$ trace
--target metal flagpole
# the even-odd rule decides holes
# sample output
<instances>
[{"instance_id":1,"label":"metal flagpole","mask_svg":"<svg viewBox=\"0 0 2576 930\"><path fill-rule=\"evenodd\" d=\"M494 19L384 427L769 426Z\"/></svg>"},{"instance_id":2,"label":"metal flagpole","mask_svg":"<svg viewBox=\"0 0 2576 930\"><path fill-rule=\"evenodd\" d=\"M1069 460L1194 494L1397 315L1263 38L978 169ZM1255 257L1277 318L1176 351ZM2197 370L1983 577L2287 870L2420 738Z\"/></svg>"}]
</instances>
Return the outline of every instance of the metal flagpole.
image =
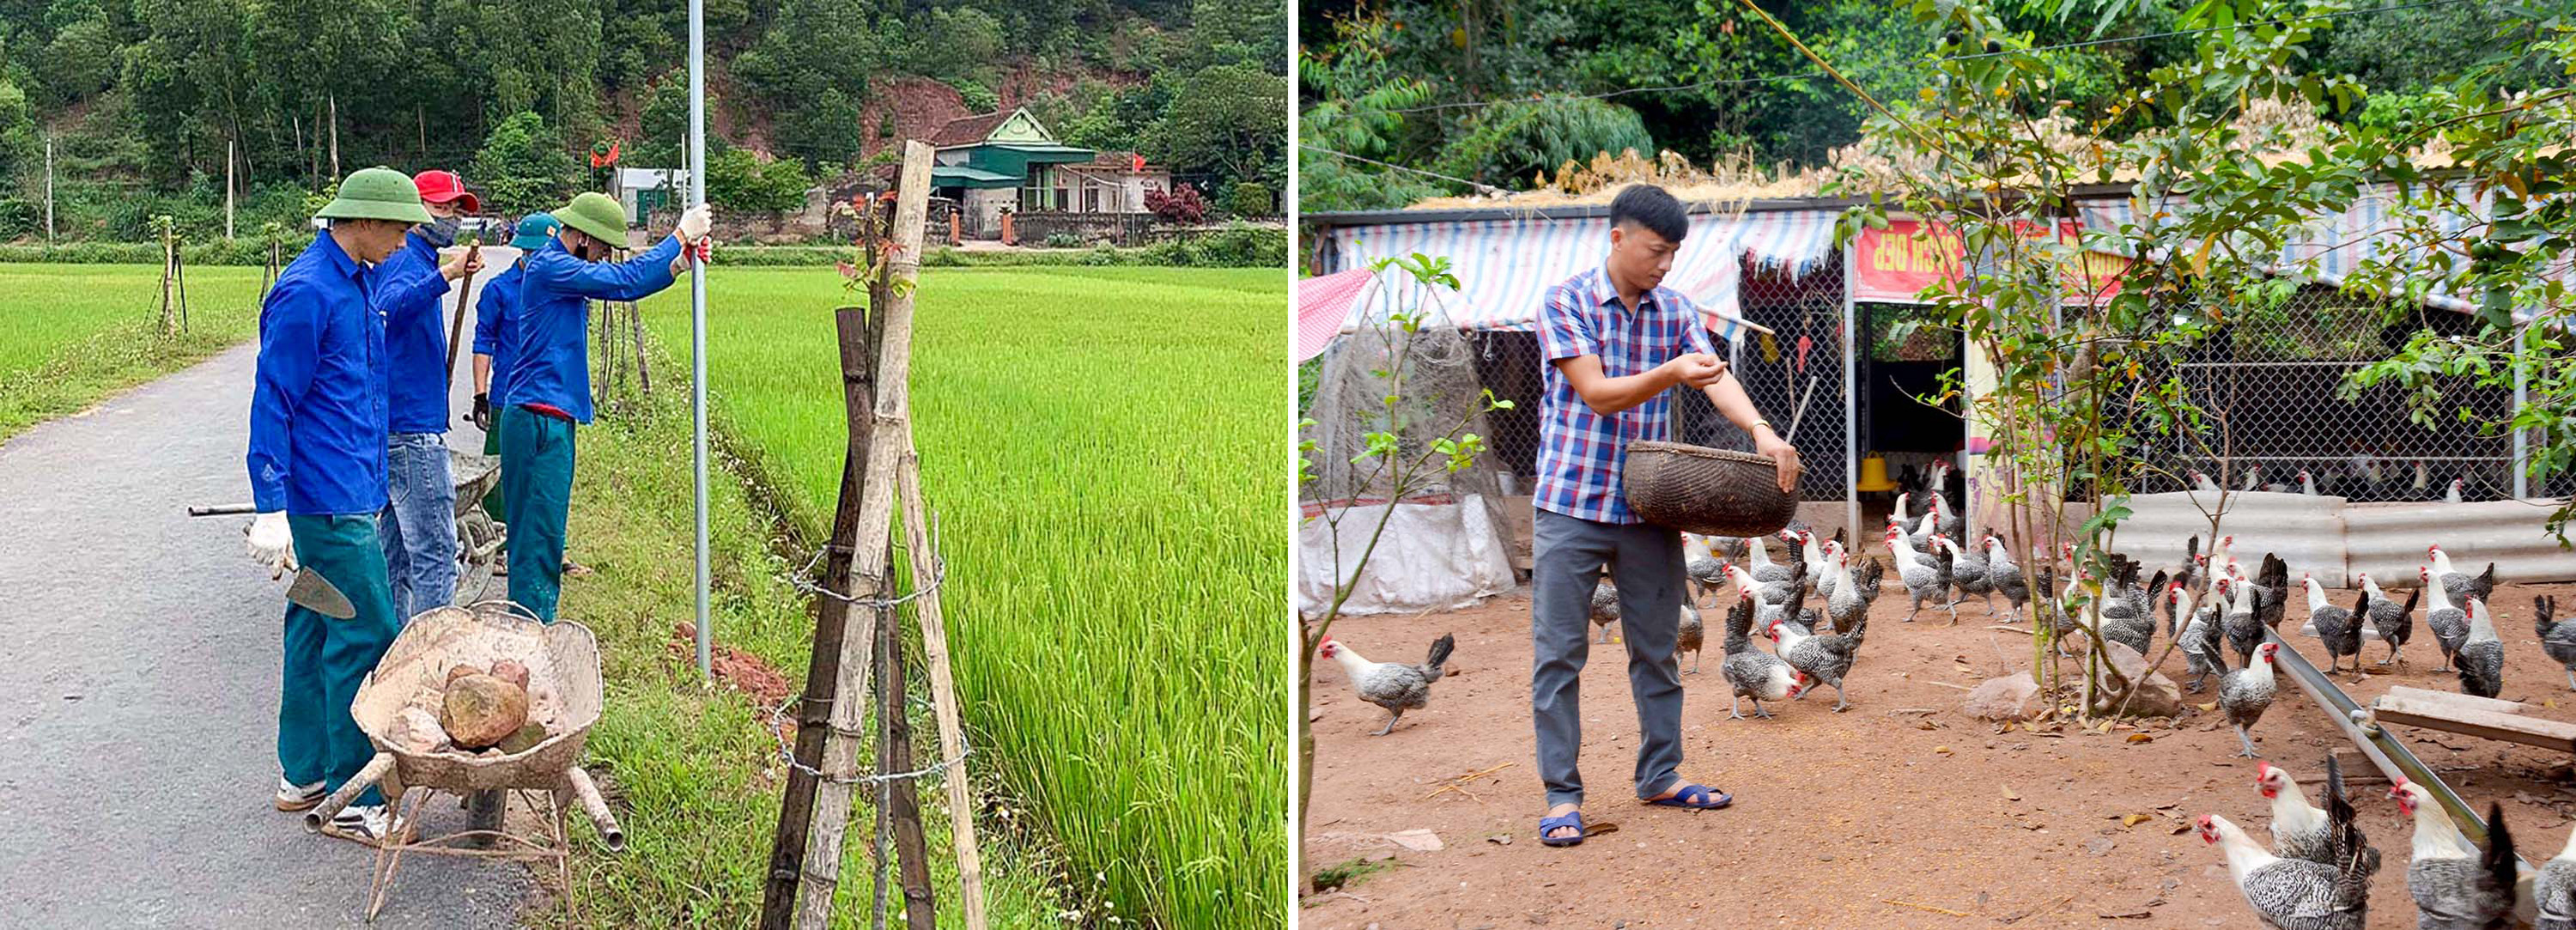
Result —
<instances>
[{"instance_id":1,"label":"metal flagpole","mask_svg":"<svg viewBox=\"0 0 2576 930\"><path fill-rule=\"evenodd\" d=\"M707 391L706 263L697 260L691 274L693 453L695 520L695 647L697 664L703 678L711 680L711 630L709 612L710 575L709 560L707 438L708 434ZM688 141L689 206L693 208L705 204L704 166L705 146L703 0L689 0L689 104L690 130Z\"/></svg>"},{"instance_id":2,"label":"metal flagpole","mask_svg":"<svg viewBox=\"0 0 2576 930\"><path fill-rule=\"evenodd\" d=\"M1847 526L1856 552L1866 538L1861 523L1857 484L1859 419L1864 409L1856 399L1856 309L1853 280L1856 273L1856 240L1842 249L1842 312L1843 384L1846 407L1846 458L1844 476Z\"/></svg>"}]
</instances>

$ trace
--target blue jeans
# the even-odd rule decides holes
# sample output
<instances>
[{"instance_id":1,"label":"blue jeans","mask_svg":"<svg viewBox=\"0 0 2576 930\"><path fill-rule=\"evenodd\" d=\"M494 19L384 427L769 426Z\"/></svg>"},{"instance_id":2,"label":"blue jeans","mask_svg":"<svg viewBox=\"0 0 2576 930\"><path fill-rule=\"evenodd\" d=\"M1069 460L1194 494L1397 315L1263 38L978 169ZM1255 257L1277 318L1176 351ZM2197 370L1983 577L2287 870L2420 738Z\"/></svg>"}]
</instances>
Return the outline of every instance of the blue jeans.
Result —
<instances>
[{"instance_id":1,"label":"blue jeans","mask_svg":"<svg viewBox=\"0 0 2576 930\"><path fill-rule=\"evenodd\" d=\"M455 490L451 477L449 455L443 434L399 433L388 437L388 505L381 515L383 551L397 615L404 624L418 613L453 602L457 576L457 541L455 523Z\"/></svg>"}]
</instances>

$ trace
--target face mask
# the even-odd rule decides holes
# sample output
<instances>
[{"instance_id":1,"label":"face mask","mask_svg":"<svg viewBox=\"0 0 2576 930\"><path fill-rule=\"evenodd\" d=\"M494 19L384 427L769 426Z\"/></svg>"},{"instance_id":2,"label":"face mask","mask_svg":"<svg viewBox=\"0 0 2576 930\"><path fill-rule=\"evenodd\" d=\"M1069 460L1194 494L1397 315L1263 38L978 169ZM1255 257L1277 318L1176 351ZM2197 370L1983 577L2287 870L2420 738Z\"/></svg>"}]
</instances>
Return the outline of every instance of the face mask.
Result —
<instances>
[{"instance_id":1,"label":"face mask","mask_svg":"<svg viewBox=\"0 0 2576 930\"><path fill-rule=\"evenodd\" d=\"M418 230L422 236L432 244L442 248L452 244L461 225L462 216L449 216L447 217L434 217L430 223L419 225Z\"/></svg>"}]
</instances>

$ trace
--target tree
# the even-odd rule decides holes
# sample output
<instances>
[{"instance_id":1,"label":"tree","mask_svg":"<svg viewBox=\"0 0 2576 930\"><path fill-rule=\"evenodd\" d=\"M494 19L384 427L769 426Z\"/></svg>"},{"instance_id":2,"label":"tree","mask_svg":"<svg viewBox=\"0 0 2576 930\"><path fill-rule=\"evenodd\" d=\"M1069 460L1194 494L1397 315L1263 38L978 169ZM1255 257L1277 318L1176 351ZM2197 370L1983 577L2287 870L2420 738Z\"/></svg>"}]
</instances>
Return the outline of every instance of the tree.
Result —
<instances>
[{"instance_id":1,"label":"tree","mask_svg":"<svg viewBox=\"0 0 2576 930\"><path fill-rule=\"evenodd\" d=\"M1527 186L1538 171L1555 171L1566 163L1588 161L1597 154L1630 151L1649 157L1657 151L1636 112L1620 105L1585 98L1554 98L1540 101L1506 102L1482 109L1468 129L1445 147L1432 169L1439 173L1500 186Z\"/></svg>"},{"instance_id":2,"label":"tree","mask_svg":"<svg viewBox=\"0 0 2576 930\"><path fill-rule=\"evenodd\" d=\"M46 46L38 64L38 72L48 105L57 106L88 98L111 87L118 68L119 44L104 14L95 13L63 26Z\"/></svg>"},{"instance_id":3,"label":"tree","mask_svg":"<svg viewBox=\"0 0 2576 930\"><path fill-rule=\"evenodd\" d=\"M1172 166L1176 172L1211 174L1219 184L1242 180L1257 180L1284 188L1287 80L1251 64L1209 66L1187 79L1168 112L1147 133L1144 147L1148 156Z\"/></svg>"},{"instance_id":4,"label":"tree","mask_svg":"<svg viewBox=\"0 0 2576 930\"><path fill-rule=\"evenodd\" d=\"M856 156L859 147L857 115L876 61L884 58L872 6L862 0L782 0L760 40L735 58L731 71L776 115L781 146L797 157L843 162Z\"/></svg>"},{"instance_id":5,"label":"tree","mask_svg":"<svg viewBox=\"0 0 2576 930\"><path fill-rule=\"evenodd\" d=\"M989 84L997 63L1002 60L1006 49L1003 24L998 17L982 9L967 7L937 7L921 10L906 24L906 37L902 47L903 61L911 72L953 84L967 80Z\"/></svg>"},{"instance_id":6,"label":"tree","mask_svg":"<svg viewBox=\"0 0 2576 930\"><path fill-rule=\"evenodd\" d=\"M778 212L799 209L804 205L806 192L813 184L799 160L787 159L764 162L748 149L732 149L719 155L709 154L705 195L710 203L732 210L766 212Z\"/></svg>"},{"instance_id":7,"label":"tree","mask_svg":"<svg viewBox=\"0 0 2576 930\"><path fill-rule=\"evenodd\" d=\"M12 177L32 164L41 146L25 93L4 77L0 77L0 177Z\"/></svg>"},{"instance_id":8,"label":"tree","mask_svg":"<svg viewBox=\"0 0 2576 930\"><path fill-rule=\"evenodd\" d=\"M472 176L489 192L485 202L493 211L503 214L520 214L558 207L568 200L578 184L582 170L560 138L535 112L522 112L506 118L493 128L473 160Z\"/></svg>"}]
</instances>

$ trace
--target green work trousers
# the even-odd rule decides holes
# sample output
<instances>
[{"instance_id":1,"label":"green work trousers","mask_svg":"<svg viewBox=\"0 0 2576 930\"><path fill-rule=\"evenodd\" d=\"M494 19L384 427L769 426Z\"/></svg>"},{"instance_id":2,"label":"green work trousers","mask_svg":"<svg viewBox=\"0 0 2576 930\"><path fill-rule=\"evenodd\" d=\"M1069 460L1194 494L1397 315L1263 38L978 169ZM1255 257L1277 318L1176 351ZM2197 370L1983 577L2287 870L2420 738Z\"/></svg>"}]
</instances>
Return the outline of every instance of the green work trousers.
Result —
<instances>
[{"instance_id":1,"label":"green work trousers","mask_svg":"<svg viewBox=\"0 0 2576 930\"><path fill-rule=\"evenodd\" d=\"M503 472L495 481L494 485L480 501L481 508L494 520L507 524L507 519L504 489L508 480L507 472ZM497 419L492 423L492 429L485 432L482 453L487 456L498 456L501 450L500 425ZM506 551L506 539L504 545Z\"/></svg>"},{"instance_id":2,"label":"green work trousers","mask_svg":"<svg viewBox=\"0 0 2576 930\"><path fill-rule=\"evenodd\" d=\"M513 405L501 414L502 471L506 476L506 521L511 542L508 554L510 598L548 624L554 621L559 597L571 491L575 465L575 423Z\"/></svg>"},{"instance_id":3,"label":"green work trousers","mask_svg":"<svg viewBox=\"0 0 2576 930\"><path fill-rule=\"evenodd\" d=\"M276 746L283 776L296 785L322 781L326 790L335 791L367 764L375 750L350 713L360 683L375 667L401 628L392 601L387 565L379 538L377 515L289 515L288 522L298 563L318 573L346 596L356 611L351 619L336 619L290 602L285 611L283 674ZM382 804L382 794L371 786L353 804Z\"/></svg>"}]
</instances>

